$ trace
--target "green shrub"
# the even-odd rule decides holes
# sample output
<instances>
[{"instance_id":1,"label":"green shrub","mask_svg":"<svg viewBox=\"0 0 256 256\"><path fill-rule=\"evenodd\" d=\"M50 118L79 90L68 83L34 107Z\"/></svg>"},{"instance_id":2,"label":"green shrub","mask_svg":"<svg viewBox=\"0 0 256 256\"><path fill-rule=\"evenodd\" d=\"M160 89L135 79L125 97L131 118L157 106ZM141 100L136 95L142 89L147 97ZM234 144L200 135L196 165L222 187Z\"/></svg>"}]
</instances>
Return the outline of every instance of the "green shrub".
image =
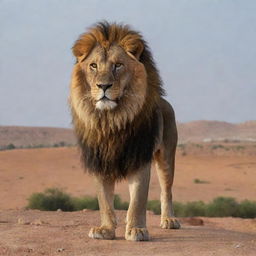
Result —
<instances>
[{"instance_id":1,"label":"green shrub","mask_svg":"<svg viewBox=\"0 0 256 256\"><path fill-rule=\"evenodd\" d=\"M10 144L0 147L0 150L11 150L16 148L16 146L14 144L10 143Z\"/></svg>"},{"instance_id":2,"label":"green shrub","mask_svg":"<svg viewBox=\"0 0 256 256\"><path fill-rule=\"evenodd\" d=\"M193 182L196 184L209 184L210 182L209 181L201 180L197 178L196 179L195 178Z\"/></svg>"},{"instance_id":3,"label":"green shrub","mask_svg":"<svg viewBox=\"0 0 256 256\"><path fill-rule=\"evenodd\" d=\"M186 203L174 202L173 204L175 216L180 217L206 216L209 217L225 217L229 216L245 218L256 218L256 201L243 200L240 204L234 198L228 197L218 197L208 204L201 201L188 202ZM35 193L30 196L28 200L28 204L27 208L31 209L35 209L53 211L60 209L64 211L74 211L86 209L98 210L99 206L97 198L88 196L80 197L72 197L61 190L56 188L52 188L44 191L44 193ZM156 214L161 214L161 205L159 200L150 200L147 204L147 209L152 211ZM122 202L122 201L119 195L115 195L114 200L114 205L115 209L124 210L128 210L129 202Z\"/></svg>"},{"instance_id":4,"label":"green shrub","mask_svg":"<svg viewBox=\"0 0 256 256\"><path fill-rule=\"evenodd\" d=\"M122 201L119 195L115 195L114 198L114 208L120 210L127 210L129 206L129 203L127 202L122 202Z\"/></svg>"},{"instance_id":5,"label":"green shrub","mask_svg":"<svg viewBox=\"0 0 256 256\"><path fill-rule=\"evenodd\" d=\"M12 144L8 144L6 148L7 149L9 150L17 148L15 146L15 145L11 143Z\"/></svg>"},{"instance_id":6,"label":"green shrub","mask_svg":"<svg viewBox=\"0 0 256 256\"><path fill-rule=\"evenodd\" d=\"M203 145L199 144L193 144L193 146L194 146L201 149L203 148Z\"/></svg>"},{"instance_id":7,"label":"green shrub","mask_svg":"<svg viewBox=\"0 0 256 256\"><path fill-rule=\"evenodd\" d=\"M234 198L228 197L217 197L219 198L215 198L212 202L207 205L206 210L206 216L213 217L221 217L234 216L238 216L239 205Z\"/></svg>"},{"instance_id":8,"label":"green shrub","mask_svg":"<svg viewBox=\"0 0 256 256\"><path fill-rule=\"evenodd\" d=\"M190 202L186 203L186 204L183 211L184 211L184 217L202 216L205 216L205 203L201 201L193 201L195 202Z\"/></svg>"},{"instance_id":9,"label":"green shrub","mask_svg":"<svg viewBox=\"0 0 256 256\"><path fill-rule=\"evenodd\" d=\"M184 213L185 208L184 204L179 202L175 202L174 200L173 204L174 212L175 216L184 217L185 215L185 211Z\"/></svg>"},{"instance_id":10,"label":"green shrub","mask_svg":"<svg viewBox=\"0 0 256 256\"><path fill-rule=\"evenodd\" d=\"M96 197L84 196L84 197L77 198L79 197L73 197L72 200L73 206L75 211L86 209L97 210L99 209L98 199Z\"/></svg>"},{"instance_id":11,"label":"green shrub","mask_svg":"<svg viewBox=\"0 0 256 256\"><path fill-rule=\"evenodd\" d=\"M177 147L183 149L183 151L186 147L186 144L178 144Z\"/></svg>"},{"instance_id":12,"label":"green shrub","mask_svg":"<svg viewBox=\"0 0 256 256\"><path fill-rule=\"evenodd\" d=\"M201 201L188 202L186 203L174 202L173 204L175 216L180 217L206 216L207 217L226 217L228 216L244 218L256 218L256 201L243 200L240 204L234 198L226 197L216 197L213 201L209 203L205 203ZM156 214L161 214L161 206L159 200L153 200L148 202L148 209L151 210Z\"/></svg>"},{"instance_id":13,"label":"green shrub","mask_svg":"<svg viewBox=\"0 0 256 256\"><path fill-rule=\"evenodd\" d=\"M219 149L225 149L225 147L223 145L219 144L215 144L214 146L213 144L211 148L214 150Z\"/></svg>"},{"instance_id":14,"label":"green shrub","mask_svg":"<svg viewBox=\"0 0 256 256\"><path fill-rule=\"evenodd\" d=\"M152 201L148 201L147 205L147 209L152 211L156 214L161 214L161 204L159 200L150 200Z\"/></svg>"},{"instance_id":15,"label":"green shrub","mask_svg":"<svg viewBox=\"0 0 256 256\"><path fill-rule=\"evenodd\" d=\"M55 188L51 188L46 190L45 189L44 193L36 193L32 194L28 200L29 202L27 208L33 209L46 210L51 211L55 211L58 209L60 209L64 211L72 211L74 210L74 206L73 204L70 196L62 191L62 190Z\"/></svg>"},{"instance_id":16,"label":"green shrub","mask_svg":"<svg viewBox=\"0 0 256 256\"><path fill-rule=\"evenodd\" d=\"M241 202L240 205L238 213L238 216L235 217L248 218L256 218L256 201L253 201L245 200Z\"/></svg>"},{"instance_id":17,"label":"green shrub","mask_svg":"<svg viewBox=\"0 0 256 256\"><path fill-rule=\"evenodd\" d=\"M66 193L64 193L61 189L55 188L51 188L46 190L42 193L35 193L30 196L28 200L28 204L27 208L32 209L36 209L48 211L55 211L58 209L65 211L76 211L85 209L98 210L99 208L98 199L95 197L86 196L82 197L72 197ZM122 202L122 201L119 195L115 195L114 200L114 205L115 209L124 210L128 210L129 202Z\"/></svg>"}]
</instances>

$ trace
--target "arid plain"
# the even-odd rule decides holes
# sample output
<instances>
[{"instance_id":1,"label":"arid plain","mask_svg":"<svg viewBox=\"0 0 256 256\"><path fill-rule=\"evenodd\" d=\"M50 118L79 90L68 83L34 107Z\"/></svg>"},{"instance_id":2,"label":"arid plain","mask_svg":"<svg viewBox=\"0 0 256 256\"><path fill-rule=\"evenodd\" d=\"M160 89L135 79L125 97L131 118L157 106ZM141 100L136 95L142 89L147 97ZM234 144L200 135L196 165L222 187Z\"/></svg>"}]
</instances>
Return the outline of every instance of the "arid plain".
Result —
<instances>
[{"instance_id":1,"label":"arid plain","mask_svg":"<svg viewBox=\"0 0 256 256\"><path fill-rule=\"evenodd\" d=\"M30 145L31 148L4 150L0 151L0 255L152 255L255 255L256 247L256 219L222 218L198 218L194 219L184 218L180 220L183 224L181 230L160 230L159 225L159 216L148 212L148 227L152 238L150 242L138 243L132 243L124 240L124 225L125 211L117 211L120 226L117 230L117 241L100 241L90 240L87 236L90 227L97 224L99 220L99 212L89 210L77 212L41 212L37 210L23 210L27 203L27 199L33 192L41 192L47 188L58 187L75 196L86 195L95 195L95 188L90 177L84 172L79 159L79 152L76 147L71 146L44 148L32 148L40 144L53 145L74 144L73 134L68 130L47 130L19 128L1 127L0 132L0 146L12 144L16 147L26 146ZM202 200L208 202L218 196L230 196L235 198L239 201L245 199L255 200L256 196L256 126L255 121L238 125L217 122L209 123L203 121L179 125L180 139L177 154L175 179L173 192L175 201L185 202ZM149 199L159 199L160 190L156 174L152 169ZM128 189L126 182L120 182L116 188L116 193L120 195L122 199L129 201ZM196 179L206 182L196 184ZM22 137L18 129L22 129Z\"/></svg>"}]
</instances>

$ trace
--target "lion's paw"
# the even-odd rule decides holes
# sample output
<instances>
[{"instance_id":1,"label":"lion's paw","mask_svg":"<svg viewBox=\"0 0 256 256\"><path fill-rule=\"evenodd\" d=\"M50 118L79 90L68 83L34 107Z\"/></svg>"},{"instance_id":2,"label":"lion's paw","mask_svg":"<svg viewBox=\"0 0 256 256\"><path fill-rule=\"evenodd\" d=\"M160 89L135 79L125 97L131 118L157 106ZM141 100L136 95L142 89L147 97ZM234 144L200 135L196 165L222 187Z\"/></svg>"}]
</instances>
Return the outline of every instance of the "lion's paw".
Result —
<instances>
[{"instance_id":1,"label":"lion's paw","mask_svg":"<svg viewBox=\"0 0 256 256\"><path fill-rule=\"evenodd\" d=\"M166 229L179 229L181 227L180 224L176 218L172 217L165 217L167 218L163 218L161 221L161 225L160 223L161 228Z\"/></svg>"},{"instance_id":2,"label":"lion's paw","mask_svg":"<svg viewBox=\"0 0 256 256\"><path fill-rule=\"evenodd\" d=\"M125 236L126 240L135 241L148 241L149 239L149 234L147 229L145 228L137 228L133 227L135 228L131 228L127 230Z\"/></svg>"},{"instance_id":3,"label":"lion's paw","mask_svg":"<svg viewBox=\"0 0 256 256\"><path fill-rule=\"evenodd\" d=\"M105 227L92 227L90 231L88 235L89 235L90 238L96 239L100 239L111 240L115 238L115 231L114 229L110 229Z\"/></svg>"}]
</instances>

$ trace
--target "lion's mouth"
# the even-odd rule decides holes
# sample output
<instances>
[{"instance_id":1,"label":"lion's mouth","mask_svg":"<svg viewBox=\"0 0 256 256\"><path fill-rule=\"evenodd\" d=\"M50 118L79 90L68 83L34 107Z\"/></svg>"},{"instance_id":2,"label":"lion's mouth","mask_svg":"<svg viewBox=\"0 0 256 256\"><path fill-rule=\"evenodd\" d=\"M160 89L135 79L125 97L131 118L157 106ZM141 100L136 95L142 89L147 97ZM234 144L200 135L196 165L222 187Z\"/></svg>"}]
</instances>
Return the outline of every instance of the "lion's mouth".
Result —
<instances>
[{"instance_id":1,"label":"lion's mouth","mask_svg":"<svg viewBox=\"0 0 256 256\"><path fill-rule=\"evenodd\" d=\"M115 108L117 106L117 102L114 100L109 99L108 97L104 95L103 97L99 99L96 103L96 108L102 110L109 110Z\"/></svg>"},{"instance_id":2,"label":"lion's mouth","mask_svg":"<svg viewBox=\"0 0 256 256\"><path fill-rule=\"evenodd\" d=\"M99 101L114 101L108 98L108 97L104 95L103 97L98 100Z\"/></svg>"},{"instance_id":3,"label":"lion's mouth","mask_svg":"<svg viewBox=\"0 0 256 256\"><path fill-rule=\"evenodd\" d=\"M96 101L98 102L103 101L101 102L106 102L110 101L111 102L118 103L119 102L119 98L114 100L115 99L112 99L108 98L105 94L103 97Z\"/></svg>"}]
</instances>

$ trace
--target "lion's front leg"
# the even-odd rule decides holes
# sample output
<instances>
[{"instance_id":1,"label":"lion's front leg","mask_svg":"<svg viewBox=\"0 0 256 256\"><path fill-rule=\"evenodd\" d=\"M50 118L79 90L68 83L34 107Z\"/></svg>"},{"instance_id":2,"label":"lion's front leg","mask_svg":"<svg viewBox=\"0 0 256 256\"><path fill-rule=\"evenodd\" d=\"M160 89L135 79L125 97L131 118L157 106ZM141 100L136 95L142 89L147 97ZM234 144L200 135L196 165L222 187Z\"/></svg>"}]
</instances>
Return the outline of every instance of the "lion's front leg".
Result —
<instances>
[{"instance_id":1,"label":"lion's front leg","mask_svg":"<svg viewBox=\"0 0 256 256\"><path fill-rule=\"evenodd\" d=\"M99 176L95 176L96 186L97 184L98 197L101 219L101 226L99 227L94 227L90 229L89 236L90 238L99 239L106 239L110 240L115 238L116 218L114 211L114 207L113 203L114 197L114 180L110 180L104 179L105 178Z\"/></svg>"},{"instance_id":2,"label":"lion's front leg","mask_svg":"<svg viewBox=\"0 0 256 256\"><path fill-rule=\"evenodd\" d=\"M135 174L129 175L128 180L129 184L130 198L130 203L129 208L127 214L127 220L125 238L132 241L144 241L149 240L149 235L146 226L146 209L148 193L149 184L150 176L150 164L149 164L141 170L138 170Z\"/></svg>"}]
</instances>

